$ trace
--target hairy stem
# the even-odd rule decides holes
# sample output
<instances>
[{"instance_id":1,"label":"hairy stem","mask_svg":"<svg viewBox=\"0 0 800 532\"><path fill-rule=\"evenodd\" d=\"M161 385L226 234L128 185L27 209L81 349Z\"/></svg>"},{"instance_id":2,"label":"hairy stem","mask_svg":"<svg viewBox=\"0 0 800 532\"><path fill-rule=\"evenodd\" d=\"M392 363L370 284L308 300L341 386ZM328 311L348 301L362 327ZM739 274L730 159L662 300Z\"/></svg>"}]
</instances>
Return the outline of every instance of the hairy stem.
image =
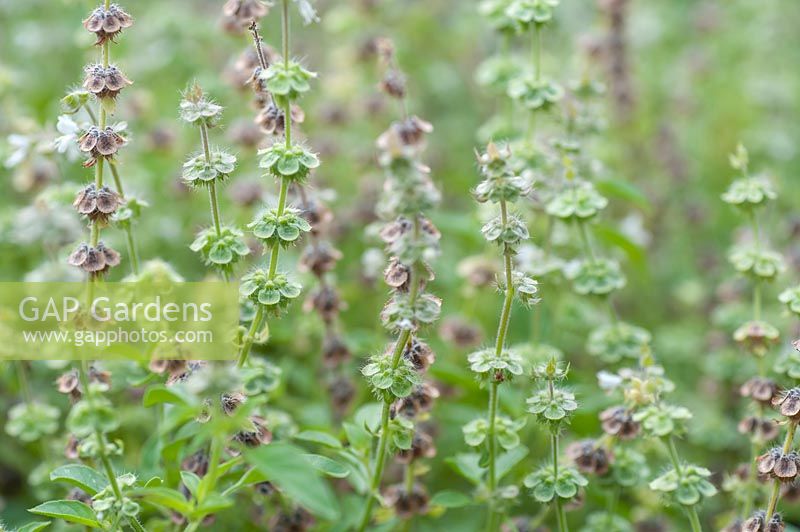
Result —
<instances>
[{"instance_id":1,"label":"hairy stem","mask_svg":"<svg viewBox=\"0 0 800 532\"><path fill-rule=\"evenodd\" d=\"M239 353L237 367L241 368L245 365L257 333L261 326L263 321L264 315L263 307L258 304L257 310L247 334L243 340L243 343Z\"/></svg>"},{"instance_id":2,"label":"hairy stem","mask_svg":"<svg viewBox=\"0 0 800 532\"><path fill-rule=\"evenodd\" d=\"M781 480L775 478L772 492L769 501L767 509L765 522L769 522L776 510L778 501L780 497ZM784 455L789 453L791 449L797 427L797 421L791 420L788 427L782 450Z\"/></svg>"},{"instance_id":3,"label":"hairy stem","mask_svg":"<svg viewBox=\"0 0 800 532\"><path fill-rule=\"evenodd\" d=\"M673 436L669 436L663 439L667 447L670 459L675 470L678 475L679 479L683 480L684 473L674 440ZM695 506L693 505L684 507L687 513L690 523L693 532L702 532L702 527Z\"/></svg>"},{"instance_id":4,"label":"hairy stem","mask_svg":"<svg viewBox=\"0 0 800 532\"><path fill-rule=\"evenodd\" d=\"M489 514L487 530L491 532L496 529L498 517L495 506L494 495L497 486L496 471L497 448L496 435L496 428L497 408L499 400L499 383L492 378L489 398L487 448L488 452L487 465L487 488L489 492ZM512 255L507 248L504 253L505 297L499 322L495 346L495 353L497 357L501 356L504 347L509 324L515 290L513 283L513 270ZM508 213L506 201L500 200L501 220L504 227L508 222Z\"/></svg>"}]
</instances>

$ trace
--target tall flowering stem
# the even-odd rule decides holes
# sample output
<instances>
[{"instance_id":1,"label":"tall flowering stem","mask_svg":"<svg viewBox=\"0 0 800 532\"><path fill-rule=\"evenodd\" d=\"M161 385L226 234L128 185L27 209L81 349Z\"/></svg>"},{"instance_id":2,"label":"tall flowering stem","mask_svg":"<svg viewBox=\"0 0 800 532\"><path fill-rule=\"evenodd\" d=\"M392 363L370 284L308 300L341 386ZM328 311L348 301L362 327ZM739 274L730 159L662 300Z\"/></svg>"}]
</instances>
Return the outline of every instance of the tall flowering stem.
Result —
<instances>
[{"instance_id":1,"label":"tall flowering stem","mask_svg":"<svg viewBox=\"0 0 800 532\"><path fill-rule=\"evenodd\" d=\"M499 414L500 385L523 373L522 357L512 350L505 348L512 307L515 297L523 304L529 305L537 302L538 285L534 279L514 270L513 259L520 245L530 236L523 220L510 211L509 206L527 194L531 188L530 181L516 173L510 163L511 152L507 145L500 146L490 143L478 157L478 162L483 179L473 192L478 203L490 202L498 205L499 213L482 227L482 234L487 241L498 246L503 256L504 267L503 276L498 281L504 296L494 347L473 352L469 356L470 367L487 387L489 392L487 416L470 422L463 429L467 444L476 447L485 446L486 458L486 475L485 484L487 495L488 515L487 530L496 530L502 513L496 466L500 446L507 450L519 445L518 431L524 423L517 422Z\"/></svg>"},{"instance_id":2,"label":"tall flowering stem","mask_svg":"<svg viewBox=\"0 0 800 532\"><path fill-rule=\"evenodd\" d=\"M90 225L89 243L84 242L70 255L68 262L88 273L88 299L92 300L94 283L120 263L120 254L104 244L100 238L102 229L124 212L119 208L126 204L121 195L104 184L104 167L108 162L121 191L121 183L115 166L114 155L127 142L120 133L123 128L120 124L109 125L109 116L115 111L117 95L132 82L110 61L110 45L122 30L131 26L134 20L121 7L106 0L83 21L83 26L97 37L96 44L100 50L100 61L85 67L84 91L71 92L62 101L71 113L84 108L94 123L82 131L78 139L79 150L88 156L83 167L94 167L94 181L78 193L74 205L79 214L87 218ZM108 399L102 395L110 386L110 374L97 369L84 359L79 369L65 374L59 381L59 390L70 395L75 403L67 419L67 426L76 439L79 454L100 464L109 485L94 495L91 511L99 522L118 523L125 520L133 530L144 530L138 521L139 505L126 496L126 490L136 480L133 475L117 475L112 466L110 456L121 451L116 444L109 442L106 435L119 427L119 422ZM132 245L130 251L134 274L138 265ZM90 95L99 103L99 110L96 114L91 108ZM130 224L126 224L129 243L133 244ZM35 514L41 506L30 510Z\"/></svg>"},{"instance_id":3,"label":"tall flowering stem","mask_svg":"<svg viewBox=\"0 0 800 532\"><path fill-rule=\"evenodd\" d=\"M378 138L379 162L386 174L384 192L377 207L378 214L385 223L380 234L385 243L389 261L383 277L393 292L381 314L382 323L389 332L397 335L396 340L381 353L372 356L361 370L381 404L378 438L369 466L370 476L369 490L358 526L359 532L367 529L372 517L374 502L378 498L388 453L394 452L398 461L406 464L406 484L388 488L382 500L395 508L397 516L408 520L427 509L427 495L421 485L415 483L413 461L432 454L433 449L429 436L415 427L415 420L429 410L433 399L439 393L422 377L434 358L431 348L417 336L421 328L434 322L440 314L441 301L425 290L427 282L434 278L428 262L438 254L440 233L425 214L439 203L440 196L420 158L425 146L424 136L432 130L431 125L415 116L407 116L394 124ZM402 99L405 91L395 84L388 87L384 78L384 89L389 95ZM393 49L387 45L382 52L390 55ZM396 67L386 73L398 74Z\"/></svg>"},{"instance_id":4,"label":"tall flowering stem","mask_svg":"<svg viewBox=\"0 0 800 532\"><path fill-rule=\"evenodd\" d=\"M757 362L758 374L747 380L740 388L740 394L751 399L752 413L741 420L738 427L740 432L749 436L751 453L749 470L746 478L732 477L726 481L725 488L731 492L741 504L740 519L748 519L761 491L756 466L756 459L768 441L777 437L779 430L771 418L766 416L765 408L776 395L778 388L777 383L766 375L765 361L772 345L779 339L778 329L763 319L762 288L786 269L782 256L768 247L759 224L760 211L778 196L765 176L750 174L748 151L740 144L730 158L731 167L739 174L722 196L723 201L733 206L743 214L749 225L752 236L751 243L736 245L729 254L729 260L739 274L747 277L752 282L752 317L734 332L733 337Z\"/></svg>"},{"instance_id":5,"label":"tall flowering stem","mask_svg":"<svg viewBox=\"0 0 800 532\"><path fill-rule=\"evenodd\" d=\"M199 253L204 263L218 270L224 279L228 280L233 271L233 266L249 253L249 249L243 239L243 232L237 227L222 224L217 193L217 187L223 185L235 168L236 157L226 151L212 148L209 139L209 129L219 124L223 108L209 99L198 84L194 83L184 92L180 107L180 115L182 120L198 128L202 147L201 152L190 157L183 165L183 181L191 187L208 189L212 226L200 232L190 247L194 251Z\"/></svg>"},{"instance_id":6,"label":"tall flowering stem","mask_svg":"<svg viewBox=\"0 0 800 532\"><path fill-rule=\"evenodd\" d=\"M263 211L247 226L270 254L267 268L257 268L243 277L240 289L243 296L250 299L256 308L250 327L242 340L238 355L238 367L245 367L252 346L267 314L279 316L289 303L300 295L302 286L278 270L281 249L295 244L301 234L312 229L299 210L288 205L288 195L291 185L302 187L313 169L320 165L317 156L302 144L293 142L294 103L310 88L309 81L317 76L290 58L290 27L289 0L283 0L281 5L282 35L282 58L271 64L267 63L255 21L250 26L259 63L251 79L253 87L261 101L267 102L272 118L273 132L283 132L283 140L276 139L270 147L260 151L260 167L266 169L268 175L280 181L277 205Z\"/></svg>"},{"instance_id":7,"label":"tall flowering stem","mask_svg":"<svg viewBox=\"0 0 800 532\"><path fill-rule=\"evenodd\" d=\"M578 407L574 394L566 389L558 386L558 382L566 378L568 371L568 366L560 364L554 356L549 362L538 365L534 370L534 376L541 384L540 389L527 400L528 410L540 425L550 433L552 463L544 465L524 478L524 485L530 489L533 496L538 502L551 504L559 532L567 532L568 526L564 504L578 495L581 488L587 485L588 481L573 467L560 463L559 434L569 422L571 416Z\"/></svg>"}]
</instances>

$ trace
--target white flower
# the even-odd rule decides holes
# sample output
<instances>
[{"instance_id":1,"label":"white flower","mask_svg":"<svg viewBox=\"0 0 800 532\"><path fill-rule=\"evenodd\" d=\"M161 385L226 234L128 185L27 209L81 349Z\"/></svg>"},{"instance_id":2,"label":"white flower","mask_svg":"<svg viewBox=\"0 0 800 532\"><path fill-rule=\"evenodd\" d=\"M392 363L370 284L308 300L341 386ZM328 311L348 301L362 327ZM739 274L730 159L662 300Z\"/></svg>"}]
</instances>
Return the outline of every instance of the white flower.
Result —
<instances>
[{"instance_id":1,"label":"white flower","mask_svg":"<svg viewBox=\"0 0 800 532\"><path fill-rule=\"evenodd\" d=\"M309 0L293 0L297 5L301 17L306 25L316 22L321 21L316 11Z\"/></svg>"},{"instance_id":2,"label":"white flower","mask_svg":"<svg viewBox=\"0 0 800 532\"><path fill-rule=\"evenodd\" d=\"M59 115L56 128L61 135L53 140L53 145L57 152L61 154L66 154L68 161L76 161L80 154L77 144L77 139L81 129L75 121L68 115Z\"/></svg>"},{"instance_id":3,"label":"white flower","mask_svg":"<svg viewBox=\"0 0 800 532\"><path fill-rule=\"evenodd\" d=\"M18 134L12 134L8 136L7 140L12 149L11 153L4 163L7 168L11 169L18 165L26 159L32 148L33 142L29 137Z\"/></svg>"}]
</instances>

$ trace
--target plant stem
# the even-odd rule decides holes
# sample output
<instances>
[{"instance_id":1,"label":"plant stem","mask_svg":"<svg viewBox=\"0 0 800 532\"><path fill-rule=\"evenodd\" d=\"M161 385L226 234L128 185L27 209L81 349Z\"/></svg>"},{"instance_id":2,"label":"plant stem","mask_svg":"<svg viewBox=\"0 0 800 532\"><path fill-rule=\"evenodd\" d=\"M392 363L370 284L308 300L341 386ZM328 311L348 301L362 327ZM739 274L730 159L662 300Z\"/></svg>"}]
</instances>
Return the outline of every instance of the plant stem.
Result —
<instances>
[{"instance_id":1,"label":"plant stem","mask_svg":"<svg viewBox=\"0 0 800 532\"><path fill-rule=\"evenodd\" d=\"M682 480L684 476L683 470L674 440L673 436L667 436L664 440L667 447L672 464L680 480ZM693 532L702 532L702 527L695 506L686 506L685 507Z\"/></svg>"},{"instance_id":2,"label":"plant stem","mask_svg":"<svg viewBox=\"0 0 800 532\"><path fill-rule=\"evenodd\" d=\"M590 257L592 261L596 261L596 256L592 245L590 236L586 222L582 221L577 221L578 224L581 240L585 250L585 253Z\"/></svg>"},{"instance_id":3,"label":"plant stem","mask_svg":"<svg viewBox=\"0 0 800 532\"><path fill-rule=\"evenodd\" d=\"M379 439L378 439L376 459L374 465L368 496L358 530L362 532L366 529L370 521L375 498L381 483L387 450L391 402L384 399L382 406ZM404 349L410 338L410 330L404 329L400 334L392 354L392 363L394 369L398 366ZM412 271L412 282L418 282L417 275L415 275L416 267Z\"/></svg>"},{"instance_id":4,"label":"plant stem","mask_svg":"<svg viewBox=\"0 0 800 532\"><path fill-rule=\"evenodd\" d=\"M775 512L780 495L781 480L775 479L766 514L765 522L769 522ZM788 427L782 450L784 455L789 453L791 449L797 427L797 421L791 420Z\"/></svg>"},{"instance_id":5,"label":"plant stem","mask_svg":"<svg viewBox=\"0 0 800 532\"><path fill-rule=\"evenodd\" d=\"M243 340L243 343L238 358L237 367L241 368L244 367L256 335L263 321L263 307L258 304L257 310L247 334Z\"/></svg>"},{"instance_id":6,"label":"plant stem","mask_svg":"<svg viewBox=\"0 0 800 532\"><path fill-rule=\"evenodd\" d=\"M542 31L539 24L534 24L533 31L533 53L534 57L535 79L537 82L541 81L541 75L542 71L541 62L541 51L542 47L541 40L541 33Z\"/></svg>"},{"instance_id":7,"label":"plant stem","mask_svg":"<svg viewBox=\"0 0 800 532\"><path fill-rule=\"evenodd\" d=\"M218 236L221 234L220 214L216 191L216 185L215 181L210 181L208 188L212 219ZM211 164L211 156L209 142L207 125L201 121L200 126L201 139L204 153L205 162L209 165Z\"/></svg>"},{"instance_id":8,"label":"plant stem","mask_svg":"<svg viewBox=\"0 0 800 532\"><path fill-rule=\"evenodd\" d=\"M487 468L487 489L489 493L489 514L487 530L491 532L496 529L498 516L495 509L494 492L497 486L496 471L497 448L496 439L496 426L497 410L499 399L499 384L492 375L492 382L490 388L488 414L488 424L487 445L488 449ZM505 344L510 318L515 290L513 283L513 270L512 255L507 248L504 252L504 268L506 288L502 311L498 326L495 348L495 356L500 357ZM501 199L500 204L502 226L506 226L508 221L508 211L506 201Z\"/></svg>"},{"instance_id":9,"label":"plant stem","mask_svg":"<svg viewBox=\"0 0 800 532\"><path fill-rule=\"evenodd\" d=\"M32 397L26 371L23 360L15 360L15 365L16 371L21 393L26 403L30 404L32 401Z\"/></svg>"}]
</instances>

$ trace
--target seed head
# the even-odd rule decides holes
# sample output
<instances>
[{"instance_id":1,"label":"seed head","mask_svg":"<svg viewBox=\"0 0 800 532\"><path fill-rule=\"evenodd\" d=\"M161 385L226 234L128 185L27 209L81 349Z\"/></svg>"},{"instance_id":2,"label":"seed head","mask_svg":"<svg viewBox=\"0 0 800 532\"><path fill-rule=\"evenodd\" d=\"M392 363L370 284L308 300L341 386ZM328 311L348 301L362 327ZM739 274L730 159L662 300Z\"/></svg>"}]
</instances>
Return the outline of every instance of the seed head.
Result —
<instances>
[{"instance_id":1,"label":"seed head","mask_svg":"<svg viewBox=\"0 0 800 532\"><path fill-rule=\"evenodd\" d=\"M773 397L771 405L779 407L779 410L782 415L795 421L800 420L800 388L793 388Z\"/></svg>"},{"instance_id":2,"label":"seed head","mask_svg":"<svg viewBox=\"0 0 800 532\"><path fill-rule=\"evenodd\" d=\"M97 39L95 45L99 46L110 40L114 41L115 37L124 29L131 27L133 24L133 18L127 13L117 4L111 4L107 10L104 6L97 7L83 22L83 26L89 31L95 34Z\"/></svg>"},{"instance_id":3,"label":"seed head","mask_svg":"<svg viewBox=\"0 0 800 532\"><path fill-rule=\"evenodd\" d=\"M119 206L124 204L122 198L115 192L105 186L98 189L92 182L78 194L73 205L80 214L85 215L93 222L99 222L105 226L110 216L116 212Z\"/></svg>"},{"instance_id":4,"label":"seed head","mask_svg":"<svg viewBox=\"0 0 800 532\"><path fill-rule=\"evenodd\" d=\"M640 430L640 423L634 420L632 412L622 406L616 406L604 410L599 416L602 423L602 428L607 434L618 437L623 440L635 438L638 434Z\"/></svg>"},{"instance_id":5,"label":"seed head","mask_svg":"<svg viewBox=\"0 0 800 532\"><path fill-rule=\"evenodd\" d=\"M429 497L425 489L421 484L415 483L410 492L406 490L405 486L399 485L390 486L384 493L384 498L387 505L393 508L398 517L405 519L428 512Z\"/></svg>"},{"instance_id":6,"label":"seed head","mask_svg":"<svg viewBox=\"0 0 800 532\"><path fill-rule=\"evenodd\" d=\"M108 98L112 99L116 98L122 89L133 83L115 66L111 66L105 67L101 64L92 64L84 67L85 76L83 87L89 92L100 98Z\"/></svg>"},{"instance_id":7,"label":"seed head","mask_svg":"<svg viewBox=\"0 0 800 532\"><path fill-rule=\"evenodd\" d=\"M573 461L581 472L593 474L600 476L606 475L613 460L613 455L595 441L590 439L574 442L567 447L566 452L567 457Z\"/></svg>"},{"instance_id":8,"label":"seed head","mask_svg":"<svg viewBox=\"0 0 800 532\"><path fill-rule=\"evenodd\" d=\"M78 267L87 272L93 277L98 277L105 273L112 267L117 266L120 262L120 254L115 250L106 246L101 240L96 247L89 246L87 243L81 243L75 251L68 257L68 264Z\"/></svg>"}]
</instances>

